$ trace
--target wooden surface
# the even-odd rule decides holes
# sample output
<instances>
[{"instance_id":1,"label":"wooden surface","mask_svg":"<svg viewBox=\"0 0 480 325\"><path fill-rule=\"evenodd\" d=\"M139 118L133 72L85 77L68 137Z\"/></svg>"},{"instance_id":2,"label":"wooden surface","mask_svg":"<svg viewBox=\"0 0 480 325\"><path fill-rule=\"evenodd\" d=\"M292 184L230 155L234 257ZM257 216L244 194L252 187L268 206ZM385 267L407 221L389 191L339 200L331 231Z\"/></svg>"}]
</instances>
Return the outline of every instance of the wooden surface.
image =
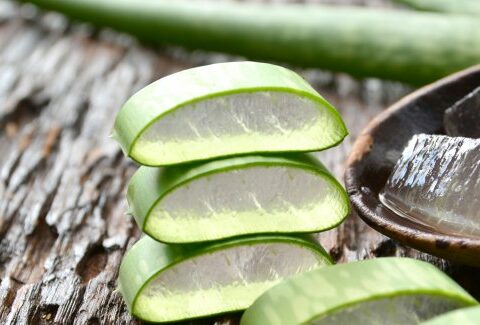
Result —
<instances>
[{"instance_id":1,"label":"wooden surface","mask_svg":"<svg viewBox=\"0 0 480 325\"><path fill-rule=\"evenodd\" d=\"M126 215L125 185L136 167L124 157L116 143L109 138L114 116L123 102L137 90L155 79L182 69L204 64L240 59L219 54L191 53L175 48L150 49L140 45L128 37L108 30L96 30L85 24L70 24L60 15L39 13L30 6L19 6L0 0L0 295L0 324L124 324L137 323L129 315L120 295L115 290L118 267L124 251L138 239L139 233L132 219ZM407 86L375 80L356 81L345 75L297 69L329 100L339 108L352 135L340 146L319 155L340 180L344 161L356 136L369 120L386 106L411 90ZM399 245L368 227L353 214L341 227L319 235L319 240L339 263L380 256L411 256L433 262L467 286L479 270L454 265ZM225 317L221 319L201 321L206 324L235 324L235 318ZM341 2L370 3L382 6L382 1L350 1Z\"/></svg>"}]
</instances>

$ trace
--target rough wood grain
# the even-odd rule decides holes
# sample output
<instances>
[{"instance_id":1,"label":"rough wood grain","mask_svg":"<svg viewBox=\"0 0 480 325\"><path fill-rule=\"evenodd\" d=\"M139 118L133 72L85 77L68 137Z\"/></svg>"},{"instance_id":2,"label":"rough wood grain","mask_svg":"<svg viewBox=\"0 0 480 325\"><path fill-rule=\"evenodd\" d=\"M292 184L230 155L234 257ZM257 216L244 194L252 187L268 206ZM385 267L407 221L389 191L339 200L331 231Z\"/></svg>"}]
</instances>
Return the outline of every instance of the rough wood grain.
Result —
<instances>
[{"instance_id":1,"label":"rough wood grain","mask_svg":"<svg viewBox=\"0 0 480 325\"><path fill-rule=\"evenodd\" d=\"M9 2L0 2L0 253L0 324L132 324L139 323L130 317L119 294L115 292L118 267L123 253L140 235L132 219L126 216L125 185L136 166L123 157L118 146L109 137L114 115L126 98L151 81L167 74L196 65L238 59L218 54L188 53L176 48L149 49L138 44L128 37L108 30L96 30L88 25L68 22L61 15L39 12L29 5L18 6ZM389 104L410 90L402 85L374 80L356 81L345 75L335 75L314 70L299 70L310 82L340 109L352 134L341 146L319 155L338 177L342 176L343 163L353 141L367 121ZM371 229L353 215L340 228L319 235L319 239L339 263L378 256L403 255L428 260L443 268L466 285L478 271L454 265L399 245ZM235 324L238 316L200 321L206 324ZM348 1L349 3L383 5L382 1Z\"/></svg>"}]
</instances>

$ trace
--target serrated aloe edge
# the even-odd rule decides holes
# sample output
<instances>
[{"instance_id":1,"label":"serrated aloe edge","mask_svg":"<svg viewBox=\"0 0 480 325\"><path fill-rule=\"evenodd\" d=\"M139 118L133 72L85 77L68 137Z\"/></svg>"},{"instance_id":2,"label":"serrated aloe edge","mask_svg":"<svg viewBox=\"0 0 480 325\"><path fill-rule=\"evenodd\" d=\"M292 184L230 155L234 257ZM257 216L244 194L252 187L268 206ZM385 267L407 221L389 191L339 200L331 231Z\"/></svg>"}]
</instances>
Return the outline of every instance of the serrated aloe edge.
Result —
<instances>
[{"instance_id":1,"label":"serrated aloe edge","mask_svg":"<svg viewBox=\"0 0 480 325\"><path fill-rule=\"evenodd\" d=\"M259 297L255 302L244 314L241 320L241 325L272 324L285 325L306 324L417 324L443 313L453 310L478 304L476 300L445 274L429 263L407 258L379 258L376 259L332 266L306 273L289 279L274 287Z\"/></svg>"},{"instance_id":2,"label":"serrated aloe edge","mask_svg":"<svg viewBox=\"0 0 480 325\"><path fill-rule=\"evenodd\" d=\"M170 322L242 310L246 309L260 294L287 277L332 264L331 259L321 246L306 237L282 236L255 236L207 244L185 245L165 245L145 236L134 245L123 258L119 273L119 290L123 296L131 313L140 319L152 322Z\"/></svg>"},{"instance_id":3,"label":"serrated aloe edge","mask_svg":"<svg viewBox=\"0 0 480 325\"><path fill-rule=\"evenodd\" d=\"M173 243L183 243L216 240L236 236L259 233L294 233L323 231L334 227L343 221L349 213L349 202L345 190L316 158L308 154L294 154L282 156L245 156L179 166L158 168L148 167L140 167L129 183L127 195L131 211L142 231L159 241Z\"/></svg>"},{"instance_id":4,"label":"serrated aloe edge","mask_svg":"<svg viewBox=\"0 0 480 325\"><path fill-rule=\"evenodd\" d=\"M428 321L422 323L422 325L454 325L458 324L459 325L476 325L480 324L480 305L475 307L471 307L459 309L436 317Z\"/></svg>"},{"instance_id":5,"label":"serrated aloe edge","mask_svg":"<svg viewBox=\"0 0 480 325\"><path fill-rule=\"evenodd\" d=\"M121 109L116 118L112 136L117 139L125 153L134 160L143 165L152 166L170 165L234 155L253 153L299 152L318 151L334 146L342 141L348 133L339 113L301 77L293 71L270 64L254 62L233 62L216 64L184 70L161 79L147 86L132 96Z\"/></svg>"}]
</instances>

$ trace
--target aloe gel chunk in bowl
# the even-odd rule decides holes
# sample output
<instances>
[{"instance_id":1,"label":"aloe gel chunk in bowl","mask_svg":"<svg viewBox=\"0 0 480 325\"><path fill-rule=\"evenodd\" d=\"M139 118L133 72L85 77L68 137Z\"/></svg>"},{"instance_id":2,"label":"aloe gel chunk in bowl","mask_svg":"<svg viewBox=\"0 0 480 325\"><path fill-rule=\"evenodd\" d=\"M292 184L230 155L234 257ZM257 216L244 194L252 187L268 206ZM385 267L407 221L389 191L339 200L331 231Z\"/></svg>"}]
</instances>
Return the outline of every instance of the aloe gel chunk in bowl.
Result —
<instances>
[{"instance_id":1,"label":"aloe gel chunk in bowl","mask_svg":"<svg viewBox=\"0 0 480 325\"><path fill-rule=\"evenodd\" d=\"M316 158L308 154L294 154L281 156L245 156L218 160L202 163L158 168L152 167L142 167L134 174L128 188L127 196L131 210L140 228L150 236L160 241L172 243L183 243L215 240L249 234L268 233L294 233L322 231L334 227L343 221L349 212L349 202L345 190Z\"/></svg>"},{"instance_id":2,"label":"aloe gel chunk in bowl","mask_svg":"<svg viewBox=\"0 0 480 325\"><path fill-rule=\"evenodd\" d=\"M480 237L480 139L434 135L419 134L412 137L395 166L384 188L380 194L380 198L383 204L399 215L442 233L476 237Z\"/></svg>"},{"instance_id":3,"label":"aloe gel chunk in bowl","mask_svg":"<svg viewBox=\"0 0 480 325\"><path fill-rule=\"evenodd\" d=\"M269 290L258 298L244 314L241 320L241 325L261 325L265 324L286 325L308 324L327 325L362 324L414 325L449 311L478 304L468 293L445 274L429 263L407 258L377 258L377 259L330 266L290 278Z\"/></svg>"},{"instance_id":4,"label":"aloe gel chunk in bowl","mask_svg":"<svg viewBox=\"0 0 480 325\"><path fill-rule=\"evenodd\" d=\"M116 118L113 135L119 142L124 152L133 159L143 165L156 166L169 165L241 154L267 152L316 151L328 148L340 143L348 133L338 112L301 77L292 71L275 65L253 62L233 62L216 64L185 70L163 78L149 85L132 96L121 109Z\"/></svg>"},{"instance_id":5,"label":"aloe gel chunk in bowl","mask_svg":"<svg viewBox=\"0 0 480 325\"><path fill-rule=\"evenodd\" d=\"M119 289L123 296L131 313L140 319L152 322L170 322L231 312L245 309L262 293L285 278L331 264L331 259L321 246L307 239L287 236L256 236L208 244L186 245L165 245L145 236L134 245L123 258L119 273Z\"/></svg>"}]
</instances>

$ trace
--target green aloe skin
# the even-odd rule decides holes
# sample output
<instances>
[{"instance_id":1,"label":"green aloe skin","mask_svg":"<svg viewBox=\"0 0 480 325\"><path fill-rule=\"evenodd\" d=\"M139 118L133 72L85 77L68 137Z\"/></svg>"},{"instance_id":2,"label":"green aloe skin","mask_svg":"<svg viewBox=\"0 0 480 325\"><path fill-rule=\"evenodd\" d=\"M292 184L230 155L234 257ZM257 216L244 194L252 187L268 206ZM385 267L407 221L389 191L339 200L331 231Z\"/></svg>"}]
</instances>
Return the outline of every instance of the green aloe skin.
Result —
<instances>
[{"instance_id":1,"label":"green aloe skin","mask_svg":"<svg viewBox=\"0 0 480 325\"><path fill-rule=\"evenodd\" d=\"M422 323L422 325L456 325L454 324L463 325L478 325L480 322L480 306L472 307L459 309L436 317L426 322Z\"/></svg>"},{"instance_id":2,"label":"green aloe skin","mask_svg":"<svg viewBox=\"0 0 480 325\"><path fill-rule=\"evenodd\" d=\"M349 202L345 190L316 158L308 154L292 154L281 156L245 156L200 163L163 168L141 167L132 178L128 187L127 196L130 208L140 228L150 236L160 241L172 243L183 243L216 240L236 236L257 233L293 233L322 231L337 226L349 214Z\"/></svg>"},{"instance_id":3,"label":"green aloe skin","mask_svg":"<svg viewBox=\"0 0 480 325\"><path fill-rule=\"evenodd\" d=\"M245 309L262 293L285 278L299 273L319 268L333 263L322 247L307 237L281 236L256 236L205 244L183 245L165 245L146 236L141 239L127 252L122 261L119 273L119 290L123 296L131 313L141 319L152 322L170 322L231 312Z\"/></svg>"},{"instance_id":4,"label":"green aloe skin","mask_svg":"<svg viewBox=\"0 0 480 325\"><path fill-rule=\"evenodd\" d=\"M480 15L480 1L476 0L394 0L397 2L419 10L455 14L472 15L476 16Z\"/></svg>"},{"instance_id":5,"label":"green aloe skin","mask_svg":"<svg viewBox=\"0 0 480 325\"><path fill-rule=\"evenodd\" d=\"M59 11L71 17L128 32L147 42L179 45L194 49L202 49L227 52L246 56L253 59L277 61L350 73L357 76L367 76L398 80L414 84L425 84L467 67L478 63L480 59L480 23L477 19L371 8L267 4L247 4L232 2L205 1L135 0L126 1L110 0L29 0L42 8ZM459 2L464 0L449 0Z\"/></svg>"},{"instance_id":6,"label":"green aloe skin","mask_svg":"<svg viewBox=\"0 0 480 325\"><path fill-rule=\"evenodd\" d=\"M451 310L475 305L479 303L446 275L429 263L407 258L379 258L377 259L337 265L306 273L287 280L267 291L246 311L241 320L241 325L272 324L348 324L352 323L367 324L415 324Z\"/></svg>"},{"instance_id":7,"label":"green aloe skin","mask_svg":"<svg viewBox=\"0 0 480 325\"><path fill-rule=\"evenodd\" d=\"M116 117L113 134L127 155L142 165L153 166L169 165L242 154L267 152L271 153L280 152L317 151L331 147L341 142L348 133L339 113L309 85L302 77L290 70L274 65L255 62L231 62L211 65L185 70L160 79L139 91L126 102Z\"/></svg>"}]
</instances>

